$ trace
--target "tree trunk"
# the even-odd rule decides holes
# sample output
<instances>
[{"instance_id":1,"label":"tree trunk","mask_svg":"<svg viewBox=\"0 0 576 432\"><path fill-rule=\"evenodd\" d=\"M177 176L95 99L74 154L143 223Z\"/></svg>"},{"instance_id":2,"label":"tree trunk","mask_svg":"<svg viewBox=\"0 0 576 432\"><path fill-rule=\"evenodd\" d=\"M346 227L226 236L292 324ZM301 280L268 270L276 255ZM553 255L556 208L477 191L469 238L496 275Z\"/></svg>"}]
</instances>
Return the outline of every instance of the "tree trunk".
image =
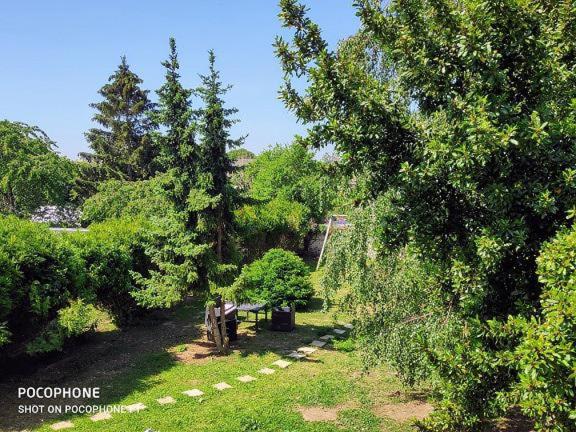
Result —
<instances>
[{"instance_id":1,"label":"tree trunk","mask_svg":"<svg viewBox=\"0 0 576 432\"><path fill-rule=\"evenodd\" d=\"M224 233L223 232L223 227L221 223L219 223L217 229L217 254L218 260L221 264L222 260L223 237Z\"/></svg>"},{"instance_id":2,"label":"tree trunk","mask_svg":"<svg viewBox=\"0 0 576 432\"><path fill-rule=\"evenodd\" d=\"M220 308L221 324L221 332L220 330L222 341L222 350L221 352L225 354L228 352L229 346L229 339L227 335L226 321L225 310L225 303L223 299L222 299Z\"/></svg>"},{"instance_id":3,"label":"tree trunk","mask_svg":"<svg viewBox=\"0 0 576 432\"><path fill-rule=\"evenodd\" d=\"M217 347L218 352L222 352L223 349L221 336L216 318L215 309L214 305L209 305L209 318L211 326L212 334Z\"/></svg>"}]
</instances>

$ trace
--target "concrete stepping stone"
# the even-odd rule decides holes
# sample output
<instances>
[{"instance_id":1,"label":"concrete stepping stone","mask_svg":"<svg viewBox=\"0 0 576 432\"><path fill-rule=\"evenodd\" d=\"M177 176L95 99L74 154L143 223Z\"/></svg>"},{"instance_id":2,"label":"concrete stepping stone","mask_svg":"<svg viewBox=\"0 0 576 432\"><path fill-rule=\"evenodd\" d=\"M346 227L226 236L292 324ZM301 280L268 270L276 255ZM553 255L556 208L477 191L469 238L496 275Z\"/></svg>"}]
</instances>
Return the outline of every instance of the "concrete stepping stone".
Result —
<instances>
[{"instance_id":1,"label":"concrete stepping stone","mask_svg":"<svg viewBox=\"0 0 576 432\"><path fill-rule=\"evenodd\" d=\"M176 403L176 401L173 397L169 396L168 396L161 398L157 399L157 402L162 405L171 404Z\"/></svg>"},{"instance_id":2,"label":"concrete stepping stone","mask_svg":"<svg viewBox=\"0 0 576 432\"><path fill-rule=\"evenodd\" d=\"M243 375L245 376L238 377L237 380L244 383L248 383L256 380L256 378L249 375Z\"/></svg>"},{"instance_id":3,"label":"concrete stepping stone","mask_svg":"<svg viewBox=\"0 0 576 432\"><path fill-rule=\"evenodd\" d=\"M125 406L126 411L130 413L137 412L138 412L147 408L143 403L136 403L134 404L133 404Z\"/></svg>"},{"instance_id":4,"label":"concrete stepping stone","mask_svg":"<svg viewBox=\"0 0 576 432\"><path fill-rule=\"evenodd\" d=\"M275 369L267 368L263 368L258 371L258 373L266 375L270 375L274 373L275 373Z\"/></svg>"},{"instance_id":5,"label":"concrete stepping stone","mask_svg":"<svg viewBox=\"0 0 576 432\"><path fill-rule=\"evenodd\" d=\"M112 418L112 415L108 412L100 412L90 417L90 419L94 422L100 421L107 420Z\"/></svg>"},{"instance_id":6,"label":"concrete stepping stone","mask_svg":"<svg viewBox=\"0 0 576 432\"><path fill-rule=\"evenodd\" d=\"M310 345L321 348L325 346L327 342L319 340L315 340L311 342Z\"/></svg>"},{"instance_id":7,"label":"concrete stepping stone","mask_svg":"<svg viewBox=\"0 0 576 432\"><path fill-rule=\"evenodd\" d=\"M287 357L290 357L299 360L306 357L306 354L300 352L294 351L287 355Z\"/></svg>"},{"instance_id":8,"label":"concrete stepping stone","mask_svg":"<svg viewBox=\"0 0 576 432\"><path fill-rule=\"evenodd\" d=\"M348 323L346 324L345 324L342 326L348 329L352 329L354 328L353 324Z\"/></svg>"},{"instance_id":9,"label":"concrete stepping stone","mask_svg":"<svg viewBox=\"0 0 576 432\"><path fill-rule=\"evenodd\" d=\"M56 430L60 430L64 429L73 428L74 426L74 424L72 422L68 421L60 421L62 422L55 423L51 425L51 429Z\"/></svg>"},{"instance_id":10,"label":"concrete stepping stone","mask_svg":"<svg viewBox=\"0 0 576 432\"><path fill-rule=\"evenodd\" d=\"M334 338L334 336L332 335L324 335L319 338L321 340L330 340Z\"/></svg>"},{"instance_id":11,"label":"concrete stepping stone","mask_svg":"<svg viewBox=\"0 0 576 432\"><path fill-rule=\"evenodd\" d=\"M213 387L220 391L221 391L232 388L232 386L231 386L225 382L220 382L222 383L218 383L214 385L213 386Z\"/></svg>"},{"instance_id":12,"label":"concrete stepping stone","mask_svg":"<svg viewBox=\"0 0 576 432\"><path fill-rule=\"evenodd\" d=\"M281 368L286 368L292 363L284 360L278 360L274 362L273 361L272 365L275 365Z\"/></svg>"},{"instance_id":13,"label":"concrete stepping stone","mask_svg":"<svg viewBox=\"0 0 576 432\"><path fill-rule=\"evenodd\" d=\"M189 390L182 392L184 394L191 397L198 397L203 395L204 393L200 390L196 389L193 389Z\"/></svg>"},{"instance_id":14,"label":"concrete stepping stone","mask_svg":"<svg viewBox=\"0 0 576 432\"><path fill-rule=\"evenodd\" d=\"M313 353L318 350L315 348L304 346L306 347L301 347L297 349L297 351L308 355Z\"/></svg>"},{"instance_id":15,"label":"concrete stepping stone","mask_svg":"<svg viewBox=\"0 0 576 432\"><path fill-rule=\"evenodd\" d=\"M339 329L333 329L333 332L339 335L341 335L345 333L345 330Z\"/></svg>"}]
</instances>

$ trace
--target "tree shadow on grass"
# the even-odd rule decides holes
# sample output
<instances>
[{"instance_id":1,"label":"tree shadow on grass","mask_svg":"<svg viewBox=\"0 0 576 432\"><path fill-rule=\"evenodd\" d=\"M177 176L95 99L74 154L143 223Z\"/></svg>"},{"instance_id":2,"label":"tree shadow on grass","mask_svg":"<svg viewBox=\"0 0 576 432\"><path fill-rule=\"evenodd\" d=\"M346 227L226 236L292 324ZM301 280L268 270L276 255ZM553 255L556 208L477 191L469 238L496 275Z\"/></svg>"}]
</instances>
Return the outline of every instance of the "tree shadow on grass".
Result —
<instances>
[{"instance_id":1,"label":"tree shadow on grass","mask_svg":"<svg viewBox=\"0 0 576 432\"><path fill-rule=\"evenodd\" d=\"M204 313L203 304L200 300L190 299L172 310L155 313L138 325L127 329L91 334L82 344L71 347L61 354L23 364L20 372L0 377L0 392L2 399L0 406L0 431L19 431L36 427L45 421L52 422L63 415L42 413L18 414L19 405L104 405L118 403L130 394L144 392L158 384L151 378L181 363L200 363L209 361L217 356L214 345L206 340L204 326ZM314 325L299 322L298 312L296 329L291 332L275 332L267 329L269 322L261 321L260 329L256 332L254 326L248 323L240 324L239 339L232 344L232 349L244 356L253 354L263 356L272 353L283 356L305 345L325 334L332 334L333 325ZM18 387L62 387L100 388L100 399L18 399ZM321 300L316 300L307 308L308 312L321 309ZM291 361L319 361L314 355L310 358L299 360L286 358ZM323 349L332 349L328 343Z\"/></svg>"},{"instance_id":2,"label":"tree shadow on grass","mask_svg":"<svg viewBox=\"0 0 576 432\"><path fill-rule=\"evenodd\" d=\"M174 310L154 313L136 326L121 330L96 333L85 338L82 343L66 349L63 353L38 359L21 359L20 367L8 374L3 373L0 379L0 392L2 399L0 406L0 431L18 431L37 427L44 421L58 418L60 414L50 414L46 412L48 405L57 406L101 405L117 403L131 393L144 391L155 385L149 378L174 366L179 360L174 351L175 346L187 344L200 337L202 320L198 311L199 303L189 299ZM18 398L18 391L20 387L87 388L100 387L100 399L60 399ZM44 413L19 413L19 405L44 405Z\"/></svg>"}]
</instances>

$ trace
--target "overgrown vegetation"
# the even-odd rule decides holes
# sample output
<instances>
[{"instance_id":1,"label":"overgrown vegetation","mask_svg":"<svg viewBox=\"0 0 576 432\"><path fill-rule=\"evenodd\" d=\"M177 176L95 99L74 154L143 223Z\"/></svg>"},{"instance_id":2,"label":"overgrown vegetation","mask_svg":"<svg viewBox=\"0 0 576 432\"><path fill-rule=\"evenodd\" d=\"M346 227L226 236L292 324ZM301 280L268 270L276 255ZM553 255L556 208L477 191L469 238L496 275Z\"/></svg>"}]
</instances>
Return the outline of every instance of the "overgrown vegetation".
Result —
<instances>
[{"instance_id":1,"label":"overgrown vegetation","mask_svg":"<svg viewBox=\"0 0 576 432\"><path fill-rule=\"evenodd\" d=\"M66 203L73 184L76 172L75 167L71 161L55 152L55 143L39 128L20 123L4 120L0 122L0 213L5 213L27 216L42 205L55 204L61 205Z\"/></svg>"},{"instance_id":2,"label":"overgrown vegetation","mask_svg":"<svg viewBox=\"0 0 576 432\"><path fill-rule=\"evenodd\" d=\"M441 398L439 408L421 427L427 430L475 431L519 403L523 413L538 420L538 430L569 431L576 425L560 395L574 394L574 380L565 383L560 392L552 376L562 377L560 370L553 370L536 390L537 377L543 372L527 349L539 330L540 349L545 349L550 308L548 290L540 302L543 285L537 281L536 260L544 243L565 226L574 206L576 77L574 64L576 17L572 2L520 1L361 1L355 2L362 29L332 52L302 5L294 0L282 0L280 19L293 33L292 41L276 40L276 48L286 76L281 94L286 106L311 128L301 142L316 149L331 143L342 155L342 163L367 187L355 203L370 221L354 240L340 242L331 259L327 285L346 284L352 289L353 309L371 303L378 312L365 318L358 312L359 338L377 340L378 359L392 361L410 382L420 375L408 365L428 363ZM561 342L549 345L548 355L563 359L565 367L574 367L575 348ZM419 320L415 302L394 290L401 287L415 293L426 318ZM398 349L397 335L416 336L427 326L427 334L405 341L407 348ZM294 81L303 77L309 82L301 93ZM383 212L371 209L377 200L384 200ZM526 373L536 380L530 385ZM437 325L446 319L450 326ZM431 339L446 342L432 345ZM451 336L443 338L448 326ZM558 399L560 411L552 406Z\"/></svg>"},{"instance_id":3,"label":"overgrown vegetation","mask_svg":"<svg viewBox=\"0 0 576 432\"><path fill-rule=\"evenodd\" d=\"M359 346L367 366L391 364L405 385L433 384L438 398L437 410L418 426L425 431L477 431L518 407L542 431L562 432L576 430L576 337L576 233L572 226L576 208L576 10L572 1L518 0L424 0L355 0L361 30L332 49L298 0L280 0L280 21L292 34L291 40L276 39L275 48L285 75L280 98L309 130L289 146L276 145L257 155L239 147L245 141L230 134L238 110L226 106L224 98L230 87L222 84L213 52L209 53L208 72L195 90L183 87L175 39L170 40L164 80L154 104L125 59L99 92L103 100L92 105L98 127L86 133L92 151L75 164L55 152L53 143L41 130L19 123L0 121L0 347L39 353L61 349L68 341L95 328L99 308L105 308L120 326L129 323L146 310L171 307L192 291L210 297L217 292L235 298L274 305L305 304L312 296L308 268L294 252L304 251L330 211L345 212L350 223L330 237L321 279L326 307L337 301L355 318L355 339L335 345L344 352ZM66 204L80 203L90 231L61 236L24 219L41 206ZM311 150L334 146L338 158L317 161ZM259 427L257 422L245 421L243 428ZM215 323L214 302L207 301Z\"/></svg>"}]
</instances>

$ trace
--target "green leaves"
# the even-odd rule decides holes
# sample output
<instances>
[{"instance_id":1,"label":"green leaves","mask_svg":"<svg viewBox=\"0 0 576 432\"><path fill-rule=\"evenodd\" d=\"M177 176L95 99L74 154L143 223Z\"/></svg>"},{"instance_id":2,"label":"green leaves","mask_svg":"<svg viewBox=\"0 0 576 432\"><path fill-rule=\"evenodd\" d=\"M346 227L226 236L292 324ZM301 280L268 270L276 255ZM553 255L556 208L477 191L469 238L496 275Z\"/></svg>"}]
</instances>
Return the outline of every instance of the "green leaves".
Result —
<instances>
[{"instance_id":1,"label":"green leaves","mask_svg":"<svg viewBox=\"0 0 576 432\"><path fill-rule=\"evenodd\" d=\"M514 1L381 1L360 0L355 3L362 25L357 35L342 41L334 52L317 40L319 33L302 6L294 1L281 1L281 22L293 31L292 40L277 43L277 53L287 78L280 94L288 109L310 128L302 142L315 148L333 144L350 172L359 180L366 173L370 199L358 204L367 208L386 202L385 211L373 213L374 223L355 222L354 238L339 244L340 255L328 261L327 285L353 287L352 304L386 303L397 294L384 283L395 275L376 281L377 269L389 260L389 255L409 245L415 249L423 263L434 263L442 286L438 310L450 311L465 336L451 340L443 351L430 356L433 371L439 376L443 402L426 426L431 430L476 430L487 417L500 415L514 400L512 388L517 381L516 364L507 362L520 338L510 327L495 335L488 322L506 322L509 315L524 317L545 307L534 302L542 288L534 273L538 251L574 214L573 171L576 161L576 118L573 110L576 88L574 7L570 2ZM404 312L405 304L390 303L387 311L367 319L362 333L369 342L380 337L378 330L388 323L389 332L418 331L418 326L405 326L387 316ZM389 349L395 345L384 338L373 357L401 358L401 353ZM529 415L541 415L552 406L553 397ZM298 92L296 82L303 75L308 85ZM542 422L541 430L561 430ZM411 361L406 358L396 366L401 369ZM392 267L400 278L404 268Z\"/></svg>"},{"instance_id":2,"label":"green leaves","mask_svg":"<svg viewBox=\"0 0 576 432\"><path fill-rule=\"evenodd\" d=\"M270 307L286 306L292 304L303 307L313 295L313 289L309 277L309 270L305 263L295 253L279 249L270 249L262 258L244 266L240 275L231 288L230 293L239 301L248 301L258 303L265 303Z\"/></svg>"},{"instance_id":3,"label":"green leaves","mask_svg":"<svg viewBox=\"0 0 576 432\"><path fill-rule=\"evenodd\" d=\"M55 144L40 129L20 123L3 120L0 124L0 213L11 213L19 215L28 215L42 205L61 205L69 201L69 196L75 173L75 169L72 162L54 151Z\"/></svg>"}]
</instances>

